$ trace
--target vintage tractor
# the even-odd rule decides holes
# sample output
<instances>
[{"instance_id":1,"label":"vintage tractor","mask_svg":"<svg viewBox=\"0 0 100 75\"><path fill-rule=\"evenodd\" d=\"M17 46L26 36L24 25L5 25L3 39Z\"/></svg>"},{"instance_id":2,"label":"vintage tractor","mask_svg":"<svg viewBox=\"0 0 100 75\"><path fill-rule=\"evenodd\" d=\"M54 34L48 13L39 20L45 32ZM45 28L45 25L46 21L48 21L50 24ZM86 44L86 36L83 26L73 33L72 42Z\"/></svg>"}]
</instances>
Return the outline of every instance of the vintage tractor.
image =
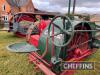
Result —
<instances>
[{"instance_id":1,"label":"vintage tractor","mask_svg":"<svg viewBox=\"0 0 100 75\"><path fill-rule=\"evenodd\" d=\"M65 16L57 16L53 18L50 23L43 31L41 34L42 35L32 35L30 39L29 43L19 43L13 44L8 46L8 49L14 52L30 52L29 55L29 61L35 64L36 67L34 68L39 68L43 71L45 75L72 75L74 71L67 70L63 71L61 69L61 65L63 61L69 62L70 61L79 61L88 56L94 52L95 52L95 49L93 48L99 48L100 46L100 40L95 38L100 36L100 35L95 35L97 34L95 33L100 31L100 26L97 25L93 22L85 21L71 20L69 17Z\"/></svg>"},{"instance_id":2,"label":"vintage tractor","mask_svg":"<svg viewBox=\"0 0 100 75\"><path fill-rule=\"evenodd\" d=\"M39 68L45 75L72 75L74 74L74 70L62 70L61 67L63 61L68 62L70 62L79 61L95 52L95 48L100 48L100 40L96 38L100 36L100 35L95 34L100 31L100 26L95 24L94 22L87 21L81 20L77 20L73 18L68 15L69 16L62 15L58 15L60 16L55 16L47 26L42 32L41 34L32 35L28 43L27 42L23 43L18 43L7 46L7 47L10 51L17 52L29 52L28 57L29 57L29 61L35 65L35 69Z\"/></svg>"},{"instance_id":3,"label":"vintage tractor","mask_svg":"<svg viewBox=\"0 0 100 75\"><path fill-rule=\"evenodd\" d=\"M83 21L78 21L72 20L68 17L64 16L58 16L54 18L53 18L49 25L46 28L40 36L38 35L32 35L31 39L31 44L35 46L36 46L37 42L38 44L37 50L35 47L35 50L33 52L29 53L29 60L32 62L39 68L47 75L55 75L55 72L58 75L58 74L65 75L71 75L72 71L61 71L61 66L60 66L62 61L77 61L81 60L87 56L91 54L95 51L93 48L99 48L100 46L100 41L99 39L97 44L97 42L96 35L95 35L97 31L100 31L100 29L96 29L96 27L95 23ZM35 41L32 41L33 40Z\"/></svg>"}]
</instances>

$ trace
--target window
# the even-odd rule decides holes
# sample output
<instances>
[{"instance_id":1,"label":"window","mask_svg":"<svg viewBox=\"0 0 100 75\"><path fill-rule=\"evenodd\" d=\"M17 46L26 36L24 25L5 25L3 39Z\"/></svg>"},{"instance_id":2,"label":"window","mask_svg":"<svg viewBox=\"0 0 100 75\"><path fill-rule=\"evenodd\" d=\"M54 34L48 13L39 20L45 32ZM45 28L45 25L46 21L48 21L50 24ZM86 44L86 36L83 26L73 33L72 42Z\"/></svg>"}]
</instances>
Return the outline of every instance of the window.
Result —
<instances>
[{"instance_id":1,"label":"window","mask_svg":"<svg viewBox=\"0 0 100 75\"><path fill-rule=\"evenodd\" d=\"M2 7L2 11L5 11L5 4L3 4Z\"/></svg>"},{"instance_id":2,"label":"window","mask_svg":"<svg viewBox=\"0 0 100 75\"><path fill-rule=\"evenodd\" d=\"M8 21L8 15L5 15L4 17L4 21Z\"/></svg>"}]
</instances>

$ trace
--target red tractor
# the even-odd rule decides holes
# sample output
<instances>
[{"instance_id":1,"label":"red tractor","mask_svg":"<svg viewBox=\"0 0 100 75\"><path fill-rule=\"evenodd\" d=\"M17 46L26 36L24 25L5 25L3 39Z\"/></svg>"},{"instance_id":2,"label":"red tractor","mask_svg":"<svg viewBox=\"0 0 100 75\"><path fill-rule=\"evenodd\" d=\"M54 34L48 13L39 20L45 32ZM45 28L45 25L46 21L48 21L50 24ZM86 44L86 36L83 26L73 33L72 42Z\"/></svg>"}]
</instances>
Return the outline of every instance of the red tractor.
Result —
<instances>
[{"instance_id":1,"label":"red tractor","mask_svg":"<svg viewBox=\"0 0 100 75\"><path fill-rule=\"evenodd\" d=\"M46 75L59 75L57 74L64 75L72 75L74 72L74 70L61 70L61 65L63 61L70 62L74 62L79 61L95 52L95 49L93 48L99 48L100 46L100 40L99 40L95 38L99 36L96 35L96 32L100 31L99 26L92 22L86 21L71 20L69 17L65 16L57 16L53 18L47 27L43 30L41 34L32 35L29 41L29 43L18 43L10 45L8 47L9 50L15 52L30 52L29 55L29 61L35 64L36 67L41 69L44 73Z\"/></svg>"},{"instance_id":2,"label":"red tractor","mask_svg":"<svg viewBox=\"0 0 100 75\"><path fill-rule=\"evenodd\" d=\"M17 52L29 52L28 57L29 57L29 61L35 65L36 67L34 68L38 68L46 75L72 75L74 74L74 70L63 70L61 69L63 60L64 61L67 62L77 62L90 55L95 52L95 49L93 48L100 48L100 40L95 38L100 36L95 34L100 31L100 26L95 24L96 23L88 21L82 20L77 20L71 17L70 18L70 14L67 16L63 15L55 16L42 32L39 34L32 35L28 43L26 42L22 43L18 43L10 45L7 47L10 51ZM34 21L34 18L31 17L29 13L29 15L25 15L26 13L23 14L26 16L19 17L19 14L16 15L14 23L16 24L24 19L24 20L27 19L29 21ZM23 32L22 29L19 31ZM17 28L19 27L14 27ZM14 30L16 30L15 28ZM25 28L24 29L25 31Z\"/></svg>"}]
</instances>

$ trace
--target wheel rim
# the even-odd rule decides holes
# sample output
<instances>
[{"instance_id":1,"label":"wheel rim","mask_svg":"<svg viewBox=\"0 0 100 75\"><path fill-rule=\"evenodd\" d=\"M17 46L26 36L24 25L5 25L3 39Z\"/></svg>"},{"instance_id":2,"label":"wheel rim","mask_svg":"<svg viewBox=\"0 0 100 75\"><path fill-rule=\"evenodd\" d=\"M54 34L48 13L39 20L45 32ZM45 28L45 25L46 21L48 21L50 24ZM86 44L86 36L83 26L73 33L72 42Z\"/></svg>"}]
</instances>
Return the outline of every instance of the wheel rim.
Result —
<instances>
[{"instance_id":1,"label":"wheel rim","mask_svg":"<svg viewBox=\"0 0 100 75\"><path fill-rule=\"evenodd\" d=\"M32 17L25 15L21 15L14 20L16 20L15 24L16 22L18 26L17 25L18 29L17 27L17 32L18 32L23 35L25 35L29 26L29 22L33 22L33 21ZM23 21L27 21L28 24L26 26Z\"/></svg>"},{"instance_id":2,"label":"wheel rim","mask_svg":"<svg viewBox=\"0 0 100 75\"><path fill-rule=\"evenodd\" d=\"M72 48L72 50L75 50L77 48L81 49L82 51L87 50L89 45L87 41L89 40L89 35L88 32L76 32L74 33L74 36L71 42L70 42L70 44L68 45L68 49ZM80 26L77 26L75 27L75 30L87 30L87 28L85 26L82 26L80 25ZM85 44L82 44L83 43L85 42ZM82 44L82 45L81 44ZM79 46L78 45L79 45ZM77 46L78 46L78 47Z\"/></svg>"},{"instance_id":3,"label":"wheel rim","mask_svg":"<svg viewBox=\"0 0 100 75\"><path fill-rule=\"evenodd\" d=\"M33 21L33 20L30 16L26 15L21 15L15 19L17 20L15 21L19 22L24 20L29 21Z\"/></svg>"},{"instance_id":4,"label":"wheel rim","mask_svg":"<svg viewBox=\"0 0 100 75\"><path fill-rule=\"evenodd\" d=\"M67 42L62 45L56 44L53 39L52 42L55 46L62 47L64 47L69 44L72 39L74 34L73 29L74 31L74 26L73 28L72 23L69 17L61 16L55 16L57 17L53 18L49 25L48 30L48 36L50 39L50 30L51 26L53 26L52 29L52 35L55 35L54 34L54 29L53 31L54 27L56 27L55 24L56 23L52 23L58 18L65 18L67 21L68 19L68 21L70 24L71 28L71 32L70 37L67 41ZM56 36L60 34L64 34L65 33L60 33L56 35ZM65 29L64 29L64 31L68 31ZM65 28L64 22L63 23L63 24ZM60 29L58 26L57 28ZM62 28L62 30L63 30L63 29ZM55 36L53 36L53 37L54 37Z\"/></svg>"},{"instance_id":5,"label":"wheel rim","mask_svg":"<svg viewBox=\"0 0 100 75\"><path fill-rule=\"evenodd\" d=\"M71 59L74 58L75 55L75 49L79 48L83 53L85 51L88 49L89 43L87 42L89 40L89 33L88 32L75 32L72 41L68 44L68 46L67 46L69 50L67 51L68 56L67 59L66 59L67 61ZM87 30L86 26L79 25L75 27L75 30ZM73 75L74 74L74 70L71 70L71 71L64 71L62 72L62 75L66 75L67 73L68 75ZM86 43L77 47L73 47L73 46L75 46L84 42L86 42ZM78 54L78 57L81 57L82 55L81 56ZM70 48L72 48L71 51ZM72 47L73 47L73 48ZM74 50L74 51L73 50ZM69 74L68 74L69 73Z\"/></svg>"}]
</instances>

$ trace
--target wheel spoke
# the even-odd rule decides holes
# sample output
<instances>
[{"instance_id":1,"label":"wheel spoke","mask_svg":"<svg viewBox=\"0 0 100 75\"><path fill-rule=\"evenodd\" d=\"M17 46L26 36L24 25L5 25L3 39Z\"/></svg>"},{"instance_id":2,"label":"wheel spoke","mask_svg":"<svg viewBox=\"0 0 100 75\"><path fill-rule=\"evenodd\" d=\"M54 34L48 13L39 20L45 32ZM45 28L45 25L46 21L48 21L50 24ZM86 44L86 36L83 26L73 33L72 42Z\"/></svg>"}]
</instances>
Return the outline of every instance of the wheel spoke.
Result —
<instances>
[{"instance_id":1,"label":"wheel spoke","mask_svg":"<svg viewBox=\"0 0 100 75\"><path fill-rule=\"evenodd\" d=\"M52 23L55 27L61 30L63 29L58 25L54 23Z\"/></svg>"},{"instance_id":2,"label":"wheel spoke","mask_svg":"<svg viewBox=\"0 0 100 75\"><path fill-rule=\"evenodd\" d=\"M50 36L50 38L56 36L63 33L60 32L55 34L54 34Z\"/></svg>"},{"instance_id":3,"label":"wheel spoke","mask_svg":"<svg viewBox=\"0 0 100 75\"><path fill-rule=\"evenodd\" d=\"M51 20L51 21L48 28L48 37L53 37L53 36L57 36L57 37L54 37L54 38L62 38L64 40L61 42L62 44L59 44L53 41L53 43L55 46L58 46L58 47L63 47L67 45L71 42L72 39L74 34L74 27L72 26L72 23L71 20L68 17L65 17L65 16L57 16ZM50 35L50 32L51 32L50 30L52 30L51 28L52 28L53 25L55 27L55 31L54 34ZM64 37L61 36L58 37L57 35L63 34ZM59 22L59 24L61 24L61 25L56 24L57 22ZM66 40L66 38L69 38ZM55 21L56 19L57 21ZM60 30L60 32L58 30ZM57 39L56 40L57 41ZM69 22L69 23L68 22ZM67 24L68 23L68 24ZM57 33L56 33L57 32ZM65 37L66 36L66 37Z\"/></svg>"},{"instance_id":4,"label":"wheel spoke","mask_svg":"<svg viewBox=\"0 0 100 75\"><path fill-rule=\"evenodd\" d=\"M70 50L74 50L75 48L79 48L83 51L87 49L88 49L88 41L89 43L88 39L89 41L89 36L88 32L76 32L74 35L74 36L71 42L68 46L69 50L68 48L68 52ZM78 29L82 30L86 30L86 27L84 27L80 25L79 28L77 25L76 30Z\"/></svg>"}]
</instances>

